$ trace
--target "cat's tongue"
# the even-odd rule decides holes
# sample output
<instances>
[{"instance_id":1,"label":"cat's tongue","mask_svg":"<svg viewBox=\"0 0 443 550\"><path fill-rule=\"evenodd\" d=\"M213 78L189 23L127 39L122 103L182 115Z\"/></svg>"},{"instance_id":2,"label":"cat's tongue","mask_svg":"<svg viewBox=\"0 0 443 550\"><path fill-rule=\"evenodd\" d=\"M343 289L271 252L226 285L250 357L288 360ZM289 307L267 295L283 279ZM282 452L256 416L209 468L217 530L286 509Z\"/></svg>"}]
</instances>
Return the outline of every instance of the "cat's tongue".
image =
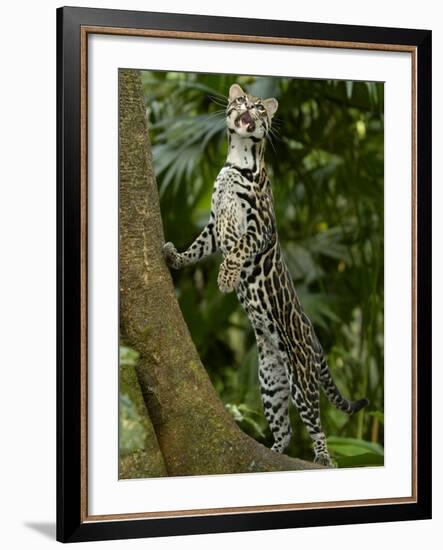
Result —
<instances>
[{"instance_id":1,"label":"cat's tongue","mask_svg":"<svg viewBox=\"0 0 443 550\"><path fill-rule=\"evenodd\" d=\"M241 115L237 118L236 123L236 125L242 128L246 128L250 131L253 131L255 124L253 119L248 110Z\"/></svg>"}]
</instances>

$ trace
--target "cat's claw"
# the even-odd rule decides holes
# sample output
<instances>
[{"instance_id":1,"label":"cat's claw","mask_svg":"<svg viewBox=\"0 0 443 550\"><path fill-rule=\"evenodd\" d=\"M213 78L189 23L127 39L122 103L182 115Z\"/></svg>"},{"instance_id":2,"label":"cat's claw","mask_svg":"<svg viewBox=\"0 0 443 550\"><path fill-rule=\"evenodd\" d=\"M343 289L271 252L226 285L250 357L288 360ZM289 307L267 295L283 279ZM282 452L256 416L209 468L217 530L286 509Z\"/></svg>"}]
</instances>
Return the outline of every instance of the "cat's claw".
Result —
<instances>
[{"instance_id":1,"label":"cat's claw","mask_svg":"<svg viewBox=\"0 0 443 550\"><path fill-rule=\"evenodd\" d=\"M323 453L315 456L314 462L317 464L325 466L331 468L335 468L336 466L335 465L328 454Z\"/></svg>"}]
</instances>

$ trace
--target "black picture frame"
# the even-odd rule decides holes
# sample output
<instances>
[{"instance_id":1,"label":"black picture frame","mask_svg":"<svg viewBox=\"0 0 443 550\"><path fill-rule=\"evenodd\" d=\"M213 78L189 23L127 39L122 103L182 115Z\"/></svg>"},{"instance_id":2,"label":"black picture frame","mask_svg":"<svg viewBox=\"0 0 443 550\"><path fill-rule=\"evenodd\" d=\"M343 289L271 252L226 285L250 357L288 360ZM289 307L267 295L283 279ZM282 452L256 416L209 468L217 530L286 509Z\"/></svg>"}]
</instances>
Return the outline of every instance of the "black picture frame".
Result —
<instances>
[{"instance_id":1,"label":"black picture frame","mask_svg":"<svg viewBox=\"0 0 443 550\"><path fill-rule=\"evenodd\" d=\"M431 31L406 29L250 19L83 8L65 7L57 9L57 333L57 540L67 542L255 530L424 519L431 518ZM416 475L417 492L415 502L246 513L232 513L139 519L88 521L82 512L82 463L85 453L81 432L84 378L81 371L83 331L81 313L82 257L81 250L82 228L81 215L85 200L81 188L82 127L81 106L81 28L99 27L229 35L267 37L305 41L319 40L330 46L337 42L366 45L407 46L416 52L416 124L415 129L416 151L416 354L417 362L416 389Z\"/></svg>"}]
</instances>

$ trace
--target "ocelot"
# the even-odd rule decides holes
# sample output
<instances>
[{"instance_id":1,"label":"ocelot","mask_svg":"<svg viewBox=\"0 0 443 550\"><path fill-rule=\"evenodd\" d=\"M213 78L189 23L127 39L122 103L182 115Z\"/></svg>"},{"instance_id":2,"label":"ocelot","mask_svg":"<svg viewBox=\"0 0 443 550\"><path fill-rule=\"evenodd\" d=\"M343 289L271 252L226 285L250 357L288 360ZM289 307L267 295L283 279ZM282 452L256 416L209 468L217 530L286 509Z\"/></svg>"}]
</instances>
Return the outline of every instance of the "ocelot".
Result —
<instances>
[{"instance_id":1,"label":"ocelot","mask_svg":"<svg viewBox=\"0 0 443 550\"><path fill-rule=\"evenodd\" d=\"M331 403L345 413L353 414L369 403L366 399L350 401L343 397L332 378L326 359L311 322L302 308L280 248L276 225L271 187L266 170L264 158L266 139L270 131L272 119L278 108L278 101L273 98L263 100L245 93L237 83L230 87L226 116L228 147L227 161L216 178L212 196L211 212L208 223L199 236L185 252L179 253L171 242L164 245L165 258L169 266L178 269L194 263L220 249L223 257L218 276L219 290L224 293L234 291L247 314L255 332L259 361L259 378L264 412L274 438L272 450L282 453L291 440L291 428L288 411L289 400L293 401L313 441L316 463L328 466L332 465L320 419L319 391L321 386Z\"/></svg>"}]
</instances>

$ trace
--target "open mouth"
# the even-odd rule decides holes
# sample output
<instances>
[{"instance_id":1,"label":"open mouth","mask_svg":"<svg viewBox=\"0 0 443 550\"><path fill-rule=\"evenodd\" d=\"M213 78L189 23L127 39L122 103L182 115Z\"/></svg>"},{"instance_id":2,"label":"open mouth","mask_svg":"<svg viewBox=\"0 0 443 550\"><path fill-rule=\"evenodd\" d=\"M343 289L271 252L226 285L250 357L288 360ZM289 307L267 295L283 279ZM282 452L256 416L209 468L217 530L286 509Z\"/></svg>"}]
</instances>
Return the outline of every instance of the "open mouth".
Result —
<instances>
[{"instance_id":1,"label":"open mouth","mask_svg":"<svg viewBox=\"0 0 443 550\"><path fill-rule=\"evenodd\" d=\"M238 128L243 128L247 130L249 132L253 132L255 129L255 122L252 117L249 111L245 111L245 112L238 116L235 121L235 126Z\"/></svg>"}]
</instances>

